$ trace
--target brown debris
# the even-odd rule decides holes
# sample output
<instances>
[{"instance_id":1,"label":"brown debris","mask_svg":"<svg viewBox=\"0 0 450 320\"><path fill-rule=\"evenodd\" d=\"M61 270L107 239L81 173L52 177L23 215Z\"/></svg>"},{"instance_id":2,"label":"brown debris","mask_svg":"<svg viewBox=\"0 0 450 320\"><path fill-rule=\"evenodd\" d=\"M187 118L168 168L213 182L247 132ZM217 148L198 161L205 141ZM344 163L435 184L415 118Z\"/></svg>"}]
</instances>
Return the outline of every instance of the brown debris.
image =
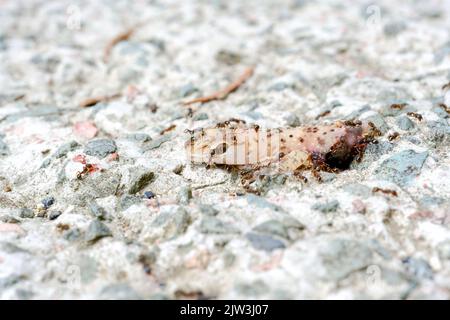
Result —
<instances>
[{"instance_id":1,"label":"brown debris","mask_svg":"<svg viewBox=\"0 0 450 320\"><path fill-rule=\"evenodd\" d=\"M168 127L164 129L160 132L160 135L164 135L166 133L171 131L177 127L175 126L177 125L173 124Z\"/></svg>"},{"instance_id":2,"label":"brown debris","mask_svg":"<svg viewBox=\"0 0 450 320\"><path fill-rule=\"evenodd\" d=\"M444 103L440 103L439 106L440 107L448 114L450 114L450 107L449 107L445 104Z\"/></svg>"},{"instance_id":3,"label":"brown debris","mask_svg":"<svg viewBox=\"0 0 450 320\"><path fill-rule=\"evenodd\" d=\"M397 104L392 104L390 107L390 108L395 109L401 110L406 106L408 105L405 103L395 103Z\"/></svg>"},{"instance_id":4,"label":"brown debris","mask_svg":"<svg viewBox=\"0 0 450 320\"><path fill-rule=\"evenodd\" d=\"M117 94L100 96L96 97L88 98L84 100L80 103L80 107L84 108L87 107L91 107L101 102L107 102L120 97L122 95L118 93Z\"/></svg>"},{"instance_id":5,"label":"brown debris","mask_svg":"<svg viewBox=\"0 0 450 320\"><path fill-rule=\"evenodd\" d=\"M446 90L450 89L450 82L448 83L444 85L443 84L442 90Z\"/></svg>"},{"instance_id":6,"label":"brown debris","mask_svg":"<svg viewBox=\"0 0 450 320\"><path fill-rule=\"evenodd\" d=\"M189 105L195 103L206 103L215 100L223 100L231 93L238 89L248 78L252 76L254 69L253 67L250 67L245 70L243 74L233 82L223 89L216 92L210 95L193 99L182 103L185 105Z\"/></svg>"},{"instance_id":7,"label":"brown debris","mask_svg":"<svg viewBox=\"0 0 450 320\"><path fill-rule=\"evenodd\" d=\"M138 24L134 26L117 35L112 39L109 41L104 50L104 54L103 58L104 62L107 62L111 53L112 49L120 42L128 40L133 34L141 25L142 24Z\"/></svg>"},{"instance_id":8,"label":"brown debris","mask_svg":"<svg viewBox=\"0 0 450 320\"><path fill-rule=\"evenodd\" d=\"M374 187L372 190L373 193L379 192L396 197L398 196L398 194L395 190L387 189L383 189L378 187Z\"/></svg>"}]
</instances>

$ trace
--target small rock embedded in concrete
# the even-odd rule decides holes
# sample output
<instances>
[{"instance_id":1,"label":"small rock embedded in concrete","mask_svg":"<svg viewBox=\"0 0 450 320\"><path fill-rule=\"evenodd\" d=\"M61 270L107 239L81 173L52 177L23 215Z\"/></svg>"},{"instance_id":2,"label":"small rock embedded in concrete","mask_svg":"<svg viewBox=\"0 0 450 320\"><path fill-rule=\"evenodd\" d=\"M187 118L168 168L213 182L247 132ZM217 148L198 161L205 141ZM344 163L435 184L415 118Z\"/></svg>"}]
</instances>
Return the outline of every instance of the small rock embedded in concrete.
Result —
<instances>
[{"instance_id":1,"label":"small rock embedded in concrete","mask_svg":"<svg viewBox=\"0 0 450 320\"><path fill-rule=\"evenodd\" d=\"M299 118L295 115L296 114L291 113L285 118L285 122L287 126L292 127L297 127L301 125Z\"/></svg>"},{"instance_id":2,"label":"small rock embedded in concrete","mask_svg":"<svg viewBox=\"0 0 450 320\"><path fill-rule=\"evenodd\" d=\"M142 201L140 197L133 195L129 195L127 194L123 196L122 197L120 200L120 206L121 210L125 210L132 206L133 205L138 204Z\"/></svg>"},{"instance_id":3,"label":"small rock embedded in concrete","mask_svg":"<svg viewBox=\"0 0 450 320\"><path fill-rule=\"evenodd\" d=\"M113 140L107 139L95 139L97 140L92 140L88 142L86 146L85 145L84 153L88 155L93 156L100 158L104 158L108 155L117 151L117 147L115 142Z\"/></svg>"},{"instance_id":4,"label":"small rock embedded in concrete","mask_svg":"<svg viewBox=\"0 0 450 320\"><path fill-rule=\"evenodd\" d=\"M154 173L147 168L141 167L137 167L139 168L132 168L130 171L130 176L131 174L130 180L128 184L129 185L127 193L131 194L135 194L142 190L145 186L151 182L155 176Z\"/></svg>"},{"instance_id":5,"label":"small rock embedded in concrete","mask_svg":"<svg viewBox=\"0 0 450 320\"><path fill-rule=\"evenodd\" d=\"M152 140L150 136L150 135L143 133L134 133L126 136L127 139L138 142L143 142L141 143L147 142Z\"/></svg>"},{"instance_id":6,"label":"small rock embedded in concrete","mask_svg":"<svg viewBox=\"0 0 450 320\"><path fill-rule=\"evenodd\" d=\"M50 197L43 199L41 202L45 210L46 209L47 209L54 204L55 200L54 197Z\"/></svg>"},{"instance_id":7,"label":"small rock embedded in concrete","mask_svg":"<svg viewBox=\"0 0 450 320\"><path fill-rule=\"evenodd\" d=\"M55 152L53 156L56 158L61 158L66 156L69 152L74 150L81 145L75 141L71 141L69 142L64 144L59 147Z\"/></svg>"},{"instance_id":8,"label":"small rock embedded in concrete","mask_svg":"<svg viewBox=\"0 0 450 320\"><path fill-rule=\"evenodd\" d=\"M179 96L183 98L188 96L194 93L199 91L193 84L189 83L189 84L182 86L179 90Z\"/></svg>"},{"instance_id":9,"label":"small rock embedded in concrete","mask_svg":"<svg viewBox=\"0 0 450 320\"><path fill-rule=\"evenodd\" d=\"M3 215L5 216L1 216L0 219L1 222L6 223L16 224L21 222L21 221L12 216L8 215Z\"/></svg>"},{"instance_id":10,"label":"small rock embedded in concrete","mask_svg":"<svg viewBox=\"0 0 450 320\"><path fill-rule=\"evenodd\" d=\"M387 23L383 28L383 31L386 36L391 37L397 36L399 34L406 29L407 26L406 26L405 22L401 21L395 21Z\"/></svg>"},{"instance_id":11,"label":"small rock embedded in concrete","mask_svg":"<svg viewBox=\"0 0 450 320\"><path fill-rule=\"evenodd\" d=\"M401 117L397 118L396 123L399 128L405 131L407 131L413 128L414 128L415 125L408 117L404 116L399 116Z\"/></svg>"},{"instance_id":12,"label":"small rock embedded in concrete","mask_svg":"<svg viewBox=\"0 0 450 320\"><path fill-rule=\"evenodd\" d=\"M379 114L376 114L369 116L364 120L372 122L378 130L380 130L381 133L384 134L389 130L389 128L387 124L384 120L382 116Z\"/></svg>"},{"instance_id":13,"label":"small rock embedded in concrete","mask_svg":"<svg viewBox=\"0 0 450 320\"><path fill-rule=\"evenodd\" d=\"M433 271L431 267L428 263L428 262L421 258L418 258L408 257L404 259L403 258L402 262L408 272L416 277L420 279L432 279L433 277Z\"/></svg>"},{"instance_id":14,"label":"small rock embedded in concrete","mask_svg":"<svg viewBox=\"0 0 450 320\"><path fill-rule=\"evenodd\" d=\"M232 225L229 223L225 222L215 217L207 216L202 219L202 220L200 224L200 231L201 233L210 234L223 234L238 233L239 231Z\"/></svg>"},{"instance_id":15,"label":"small rock embedded in concrete","mask_svg":"<svg viewBox=\"0 0 450 320\"><path fill-rule=\"evenodd\" d=\"M6 156L10 154L9 149L7 145L3 140L1 136L0 137L0 156Z\"/></svg>"},{"instance_id":16,"label":"small rock embedded in concrete","mask_svg":"<svg viewBox=\"0 0 450 320\"><path fill-rule=\"evenodd\" d=\"M231 65L235 65L241 62L242 58L242 57L239 53L233 52L225 49L221 49L223 50L218 51L215 56L216 61L223 64L231 66Z\"/></svg>"},{"instance_id":17,"label":"small rock embedded in concrete","mask_svg":"<svg viewBox=\"0 0 450 320\"><path fill-rule=\"evenodd\" d=\"M216 216L219 212L218 210L211 205L202 204L200 205L199 206L200 212L205 215L210 216Z\"/></svg>"},{"instance_id":18,"label":"small rock embedded in concrete","mask_svg":"<svg viewBox=\"0 0 450 320\"><path fill-rule=\"evenodd\" d=\"M286 247L282 241L276 239L269 235L262 235L254 233L249 233L245 235L255 249L260 250L267 251L269 252L278 249L282 249Z\"/></svg>"},{"instance_id":19,"label":"small rock embedded in concrete","mask_svg":"<svg viewBox=\"0 0 450 320\"><path fill-rule=\"evenodd\" d=\"M209 118L208 114L204 113L198 113L194 115L192 119L195 121L199 121L206 120Z\"/></svg>"},{"instance_id":20,"label":"small rock embedded in concrete","mask_svg":"<svg viewBox=\"0 0 450 320\"><path fill-rule=\"evenodd\" d=\"M418 153L413 150L405 150L395 154L381 163L379 167L375 169L375 173L379 178L388 180L397 183L402 186L407 185L413 178L419 174L423 164L428 156L428 151Z\"/></svg>"},{"instance_id":21,"label":"small rock embedded in concrete","mask_svg":"<svg viewBox=\"0 0 450 320\"><path fill-rule=\"evenodd\" d=\"M280 221L274 220L269 220L258 225L253 228L254 231L260 233L278 236L282 238L287 239L289 238L286 227Z\"/></svg>"},{"instance_id":22,"label":"small rock embedded in concrete","mask_svg":"<svg viewBox=\"0 0 450 320\"><path fill-rule=\"evenodd\" d=\"M145 191L144 194L144 198L149 199L155 198L157 196L151 191Z\"/></svg>"},{"instance_id":23,"label":"small rock embedded in concrete","mask_svg":"<svg viewBox=\"0 0 450 320\"><path fill-rule=\"evenodd\" d=\"M170 209L166 211L161 212L150 225L146 234L145 238L152 241L156 239L163 239L165 240L173 238L180 235L184 233L188 227L191 221L188 213L185 209L181 207L177 207L176 209Z\"/></svg>"},{"instance_id":24,"label":"small rock embedded in concrete","mask_svg":"<svg viewBox=\"0 0 450 320\"><path fill-rule=\"evenodd\" d=\"M337 200L333 200L328 202L322 203L317 203L312 206L311 209L319 211L323 213L327 213L334 212L339 208L339 203Z\"/></svg>"},{"instance_id":25,"label":"small rock embedded in concrete","mask_svg":"<svg viewBox=\"0 0 450 320\"><path fill-rule=\"evenodd\" d=\"M180 189L178 193L177 198L177 199L180 204L189 204L189 203L192 198L192 190L190 186L186 186L181 188Z\"/></svg>"},{"instance_id":26,"label":"small rock embedded in concrete","mask_svg":"<svg viewBox=\"0 0 450 320\"><path fill-rule=\"evenodd\" d=\"M35 216L34 211L28 208L21 208L19 211L19 217L22 218L34 218Z\"/></svg>"},{"instance_id":27,"label":"small rock embedded in concrete","mask_svg":"<svg viewBox=\"0 0 450 320\"><path fill-rule=\"evenodd\" d=\"M138 300L142 299L136 291L127 284L123 283L118 283L120 284L114 284L105 286L101 291L99 297L100 295L100 299L111 300Z\"/></svg>"},{"instance_id":28,"label":"small rock embedded in concrete","mask_svg":"<svg viewBox=\"0 0 450 320\"><path fill-rule=\"evenodd\" d=\"M104 237L108 237L112 236L112 234L110 230L105 224L98 220L93 220L89 225L86 232L85 236L85 240L88 242L92 243Z\"/></svg>"},{"instance_id":29,"label":"small rock embedded in concrete","mask_svg":"<svg viewBox=\"0 0 450 320\"><path fill-rule=\"evenodd\" d=\"M110 218L109 214L108 213L104 208L99 205L94 201L92 201L89 203L89 207L90 211L94 217L100 220L109 220Z\"/></svg>"},{"instance_id":30,"label":"small rock embedded in concrete","mask_svg":"<svg viewBox=\"0 0 450 320\"><path fill-rule=\"evenodd\" d=\"M54 220L58 218L62 213L62 211L57 210L53 210L48 213L48 219L50 220Z\"/></svg>"}]
</instances>

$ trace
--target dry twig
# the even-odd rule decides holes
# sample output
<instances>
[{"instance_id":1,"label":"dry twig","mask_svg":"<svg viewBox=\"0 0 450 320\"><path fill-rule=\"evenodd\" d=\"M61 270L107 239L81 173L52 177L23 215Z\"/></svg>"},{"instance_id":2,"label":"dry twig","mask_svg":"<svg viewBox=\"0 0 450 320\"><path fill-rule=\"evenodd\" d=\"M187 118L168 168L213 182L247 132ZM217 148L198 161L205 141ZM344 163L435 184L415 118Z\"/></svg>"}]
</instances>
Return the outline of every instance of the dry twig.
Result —
<instances>
[{"instance_id":1,"label":"dry twig","mask_svg":"<svg viewBox=\"0 0 450 320\"><path fill-rule=\"evenodd\" d=\"M216 92L210 95L193 99L182 103L185 105L189 105L195 103L204 103L209 102L215 100L221 100L225 99L228 95L236 90L252 75L254 71L254 67L250 67L245 70L243 74L233 82L223 89Z\"/></svg>"},{"instance_id":2,"label":"dry twig","mask_svg":"<svg viewBox=\"0 0 450 320\"><path fill-rule=\"evenodd\" d=\"M115 36L114 38L109 41L104 50L104 54L103 58L104 62L107 62L109 58L111 52L115 45L116 45L120 42L128 40L133 34L142 24L141 23L134 26Z\"/></svg>"},{"instance_id":3,"label":"dry twig","mask_svg":"<svg viewBox=\"0 0 450 320\"><path fill-rule=\"evenodd\" d=\"M107 102L111 100L115 99L121 96L121 94L117 93L118 94L101 96L96 97L88 98L84 100L80 103L80 107L84 107L83 108L87 107L91 107L101 102Z\"/></svg>"}]
</instances>

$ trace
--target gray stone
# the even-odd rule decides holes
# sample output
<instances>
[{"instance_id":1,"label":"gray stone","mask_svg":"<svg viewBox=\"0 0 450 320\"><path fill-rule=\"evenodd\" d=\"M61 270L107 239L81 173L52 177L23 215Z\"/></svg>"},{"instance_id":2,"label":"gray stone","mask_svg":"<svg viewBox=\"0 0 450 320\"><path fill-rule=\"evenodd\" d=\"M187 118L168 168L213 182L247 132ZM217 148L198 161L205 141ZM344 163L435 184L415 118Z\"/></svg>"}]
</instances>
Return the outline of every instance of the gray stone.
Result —
<instances>
[{"instance_id":1,"label":"gray stone","mask_svg":"<svg viewBox=\"0 0 450 320\"><path fill-rule=\"evenodd\" d=\"M255 249L260 250L266 251L270 252L277 249L283 249L286 247L283 242L277 239L276 239L269 235L264 235L253 233L249 233L245 235Z\"/></svg>"},{"instance_id":2,"label":"gray stone","mask_svg":"<svg viewBox=\"0 0 450 320\"><path fill-rule=\"evenodd\" d=\"M68 153L74 150L81 145L75 141L71 141L69 142L64 144L59 147L55 152L53 156L56 158L61 158L66 156L67 154Z\"/></svg>"},{"instance_id":3,"label":"gray stone","mask_svg":"<svg viewBox=\"0 0 450 320\"><path fill-rule=\"evenodd\" d=\"M450 260L450 240L446 240L438 244L437 249L439 256L441 260Z\"/></svg>"},{"instance_id":4,"label":"gray stone","mask_svg":"<svg viewBox=\"0 0 450 320\"><path fill-rule=\"evenodd\" d=\"M382 134L384 134L388 131L389 127L388 126L381 115L379 114L375 114L368 117L364 119L371 122L376 126L377 129L381 131Z\"/></svg>"},{"instance_id":5,"label":"gray stone","mask_svg":"<svg viewBox=\"0 0 450 320\"><path fill-rule=\"evenodd\" d=\"M402 186L406 186L412 179L420 173L422 167L424 162L428 156L428 152L424 152L418 153L412 150L405 150L395 154L389 158L385 160L376 168L374 173L378 178L383 179L397 183Z\"/></svg>"},{"instance_id":6,"label":"gray stone","mask_svg":"<svg viewBox=\"0 0 450 320\"><path fill-rule=\"evenodd\" d=\"M370 196L371 194L371 189L368 187L359 183L351 183L343 186L343 190L353 195L366 198Z\"/></svg>"},{"instance_id":7,"label":"gray stone","mask_svg":"<svg viewBox=\"0 0 450 320\"><path fill-rule=\"evenodd\" d=\"M200 203L199 208L200 212L205 215L210 216L216 216L219 212L215 207L211 205L201 204Z\"/></svg>"},{"instance_id":8,"label":"gray stone","mask_svg":"<svg viewBox=\"0 0 450 320\"><path fill-rule=\"evenodd\" d=\"M291 113L285 118L285 122L287 126L292 127L297 127L301 125L300 119L295 114Z\"/></svg>"},{"instance_id":9,"label":"gray stone","mask_svg":"<svg viewBox=\"0 0 450 320\"><path fill-rule=\"evenodd\" d=\"M12 216L8 215L2 215L4 216L0 216L0 221L4 223L8 223L17 224L21 222L21 221Z\"/></svg>"},{"instance_id":10,"label":"gray stone","mask_svg":"<svg viewBox=\"0 0 450 320\"><path fill-rule=\"evenodd\" d=\"M241 62L242 58L242 57L239 53L233 52L225 49L221 49L223 50L218 51L215 56L216 61L223 64L231 66L231 65L235 65Z\"/></svg>"},{"instance_id":11,"label":"gray stone","mask_svg":"<svg viewBox=\"0 0 450 320\"><path fill-rule=\"evenodd\" d=\"M185 209L181 207L177 207L174 211L173 209L161 212L153 221L146 237L149 240L154 240L158 239L163 240L171 239L180 235L184 233L187 229L191 221L190 217L188 213Z\"/></svg>"},{"instance_id":12,"label":"gray stone","mask_svg":"<svg viewBox=\"0 0 450 320\"><path fill-rule=\"evenodd\" d=\"M395 120L398 127L402 130L406 131L414 128L415 126L413 122L406 116L401 116Z\"/></svg>"},{"instance_id":13,"label":"gray stone","mask_svg":"<svg viewBox=\"0 0 450 320\"><path fill-rule=\"evenodd\" d=\"M192 190L190 186L184 186L183 188L182 186L178 192L177 197L178 202L185 205L189 204L189 203L192 198Z\"/></svg>"},{"instance_id":14,"label":"gray stone","mask_svg":"<svg viewBox=\"0 0 450 320\"><path fill-rule=\"evenodd\" d=\"M222 234L239 233L238 229L231 224L223 221L215 217L208 216L203 218L200 224L199 228L201 233L210 234Z\"/></svg>"},{"instance_id":15,"label":"gray stone","mask_svg":"<svg viewBox=\"0 0 450 320\"><path fill-rule=\"evenodd\" d=\"M133 205L141 203L142 199L140 197L132 195L123 195L121 199L120 200L120 208L121 210L125 210L132 206Z\"/></svg>"},{"instance_id":16,"label":"gray stone","mask_svg":"<svg viewBox=\"0 0 450 320\"><path fill-rule=\"evenodd\" d=\"M86 146L85 145L84 153L88 155L93 156L100 158L104 158L108 155L117 151L117 147L115 142L113 140L107 139L95 139L97 140L92 140L88 142Z\"/></svg>"},{"instance_id":17,"label":"gray stone","mask_svg":"<svg viewBox=\"0 0 450 320\"><path fill-rule=\"evenodd\" d=\"M0 137L0 156L6 156L10 154L9 149L6 143L2 140L1 135Z\"/></svg>"},{"instance_id":18,"label":"gray stone","mask_svg":"<svg viewBox=\"0 0 450 320\"><path fill-rule=\"evenodd\" d=\"M431 267L428 263L428 262L421 258L417 258L410 257L403 259L402 262L406 269L408 273L420 279L432 279L433 277L433 271Z\"/></svg>"},{"instance_id":19,"label":"gray stone","mask_svg":"<svg viewBox=\"0 0 450 320\"><path fill-rule=\"evenodd\" d=\"M129 140L130 140L143 143L146 142L153 140L149 137L151 136L145 133L131 133L133 134L129 134L125 137Z\"/></svg>"},{"instance_id":20,"label":"gray stone","mask_svg":"<svg viewBox=\"0 0 450 320\"><path fill-rule=\"evenodd\" d=\"M135 194L140 191L147 185L152 181L155 175L154 174L150 169L142 167L134 167L130 169L130 176L131 174L130 180L126 189L129 194Z\"/></svg>"},{"instance_id":21,"label":"gray stone","mask_svg":"<svg viewBox=\"0 0 450 320\"><path fill-rule=\"evenodd\" d=\"M0 289L5 289L15 285L19 283L27 278L25 275L19 274L14 274L4 277L0 278Z\"/></svg>"},{"instance_id":22,"label":"gray stone","mask_svg":"<svg viewBox=\"0 0 450 320\"><path fill-rule=\"evenodd\" d=\"M80 239L82 234L79 228L71 228L63 233L63 238L66 240L71 242L76 241Z\"/></svg>"},{"instance_id":23,"label":"gray stone","mask_svg":"<svg viewBox=\"0 0 450 320\"><path fill-rule=\"evenodd\" d=\"M336 281L344 278L352 272L356 271L368 266L372 263L372 252L369 247L364 244L354 240L346 239L335 239L327 242L319 247L318 254L320 262L325 269L323 276L326 279Z\"/></svg>"},{"instance_id":24,"label":"gray stone","mask_svg":"<svg viewBox=\"0 0 450 320\"><path fill-rule=\"evenodd\" d=\"M253 231L265 234L278 236L282 238L287 239L289 238L287 231L287 229L284 225L284 224L277 220L268 220L258 225L253 228Z\"/></svg>"},{"instance_id":25,"label":"gray stone","mask_svg":"<svg viewBox=\"0 0 450 320\"><path fill-rule=\"evenodd\" d=\"M107 211L102 207L95 202L96 201L92 201L89 203L89 207L90 211L94 217L100 220L111 220L111 218Z\"/></svg>"},{"instance_id":26,"label":"gray stone","mask_svg":"<svg viewBox=\"0 0 450 320\"><path fill-rule=\"evenodd\" d=\"M199 91L193 84L189 83L189 84L182 86L179 90L179 96L183 98L184 97L186 97L194 93Z\"/></svg>"},{"instance_id":27,"label":"gray stone","mask_svg":"<svg viewBox=\"0 0 450 320\"><path fill-rule=\"evenodd\" d=\"M206 120L209 118L208 114L204 113L198 113L194 115L192 119L195 121L199 121Z\"/></svg>"},{"instance_id":28,"label":"gray stone","mask_svg":"<svg viewBox=\"0 0 450 320\"><path fill-rule=\"evenodd\" d=\"M114 284L108 285L103 288L100 293L100 299L109 300L140 300L141 298L137 292L131 287L127 284L123 283L117 283L119 284Z\"/></svg>"},{"instance_id":29,"label":"gray stone","mask_svg":"<svg viewBox=\"0 0 450 320\"><path fill-rule=\"evenodd\" d=\"M252 194L247 194L246 197L249 204L261 208L268 208L275 211L282 211L282 210L279 206L272 203L271 203L264 198L260 196Z\"/></svg>"},{"instance_id":30,"label":"gray stone","mask_svg":"<svg viewBox=\"0 0 450 320\"><path fill-rule=\"evenodd\" d=\"M328 202L322 203L317 203L311 206L311 209L319 211L323 213L327 213L334 212L339 208L339 203L337 200L333 200Z\"/></svg>"},{"instance_id":31,"label":"gray stone","mask_svg":"<svg viewBox=\"0 0 450 320\"><path fill-rule=\"evenodd\" d=\"M93 220L89 225L85 234L85 241L92 243L104 237L108 237L112 236L112 234L110 230L105 224L98 220Z\"/></svg>"},{"instance_id":32,"label":"gray stone","mask_svg":"<svg viewBox=\"0 0 450 320\"><path fill-rule=\"evenodd\" d=\"M449 144L450 132L450 127L445 119L442 121L429 121L427 124L428 130L426 134L426 141L434 147L436 147L440 145L445 143Z\"/></svg>"},{"instance_id":33,"label":"gray stone","mask_svg":"<svg viewBox=\"0 0 450 320\"><path fill-rule=\"evenodd\" d=\"M403 21L394 21L388 23L383 27L383 31L386 36L391 37L397 36L399 34L407 28L407 26L405 22Z\"/></svg>"},{"instance_id":34,"label":"gray stone","mask_svg":"<svg viewBox=\"0 0 450 320\"><path fill-rule=\"evenodd\" d=\"M276 83L272 85L267 89L270 91L282 91L286 89L292 89L294 87L293 84L288 83L284 82L276 82Z\"/></svg>"},{"instance_id":35,"label":"gray stone","mask_svg":"<svg viewBox=\"0 0 450 320\"><path fill-rule=\"evenodd\" d=\"M48 213L48 219L50 220L54 220L58 218L62 213L62 211L57 210L53 210Z\"/></svg>"},{"instance_id":36,"label":"gray stone","mask_svg":"<svg viewBox=\"0 0 450 320\"><path fill-rule=\"evenodd\" d=\"M170 140L171 139L171 135L170 134L166 134L164 135L159 137L147 143L147 145L143 148L144 152L150 150L158 148L164 143Z\"/></svg>"}]
</instances>

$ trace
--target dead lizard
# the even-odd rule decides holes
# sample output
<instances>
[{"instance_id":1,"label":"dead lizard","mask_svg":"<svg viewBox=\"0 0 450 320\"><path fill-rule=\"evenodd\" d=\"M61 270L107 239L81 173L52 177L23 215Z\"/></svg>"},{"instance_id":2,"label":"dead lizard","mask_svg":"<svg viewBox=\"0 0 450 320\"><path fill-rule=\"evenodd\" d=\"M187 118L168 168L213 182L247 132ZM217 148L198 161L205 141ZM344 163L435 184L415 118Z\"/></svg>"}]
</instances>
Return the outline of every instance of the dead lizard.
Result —
<instances>
[{"instance_id":1,"label":"dead lizard","mask_svg":"<svg viewBox=\"0 0 450 320\"><path fill-rule=\"evenodd\" d=\"M368 143L375 142L374 137L380 134L372 122L350 121L338 121L331 124L316 126L307 126L292 128L263 129L256 125L247 126L243 120L233 119L219 124L214 127L189 131L191 135L190 140L186 142L186 149L189 160L193 163L202 163L210 165L220 165L238 169L242 172L258 172L264 168L277 172L297 174L303 170L312 170L315 177L319 176L317 172L322 171L336 172L347 168L353 160L360 160Z\"/></svg>"}]
</instances>

